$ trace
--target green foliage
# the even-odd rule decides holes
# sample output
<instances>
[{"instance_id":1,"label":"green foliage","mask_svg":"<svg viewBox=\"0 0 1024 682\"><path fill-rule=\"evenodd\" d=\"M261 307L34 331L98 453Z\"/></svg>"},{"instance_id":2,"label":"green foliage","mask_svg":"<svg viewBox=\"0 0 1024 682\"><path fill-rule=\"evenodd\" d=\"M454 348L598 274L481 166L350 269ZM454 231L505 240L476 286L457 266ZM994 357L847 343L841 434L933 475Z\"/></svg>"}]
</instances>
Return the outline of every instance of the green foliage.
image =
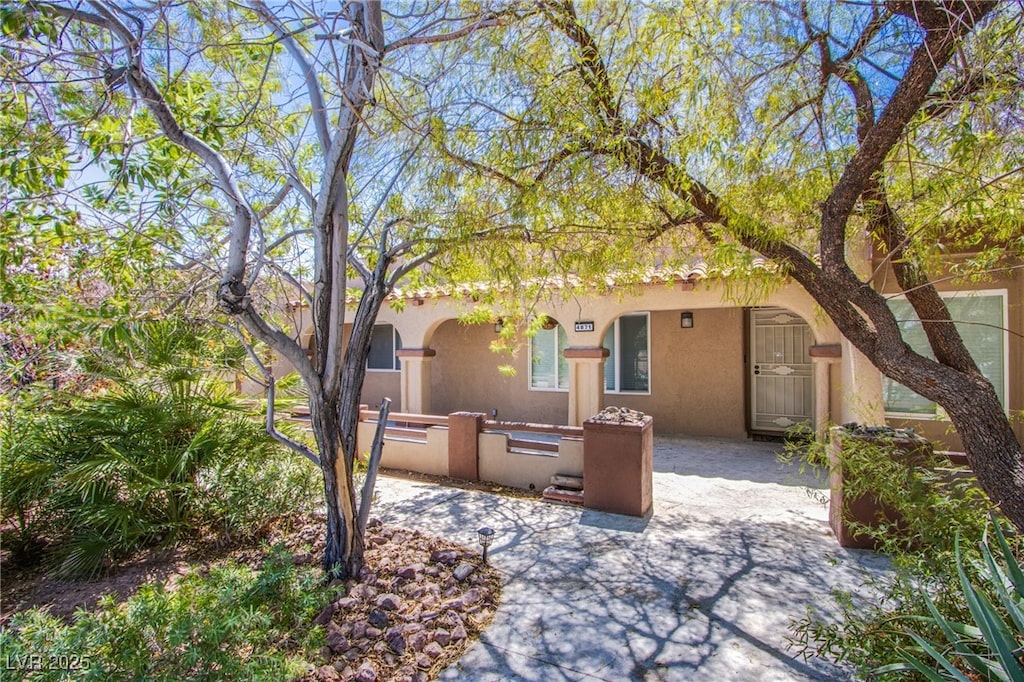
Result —
<instances>
[{"instance_id":1,"label":"green foliage","mask_svg":"<svg viewBox=\"0 0 1024 682\"><path fill-rule=\"evenodd\" d=\"M0 648L8 663L5 679L68 680L67 668L76 667L69 675L80 680L137 679L156 680L280 680L294 678L307 670L306 652L315 652L322 643L323 630L308 625L324 603L336 595L325 589L314 569L293 567L288 552L274 552L259 571L233 563L187 574L171 586L148 583L122 605L111 596L104 597L94 611L79 611L70 625L36 608L19 614L0 633ZM32 672L19 668L18 662L32 662L32 655L40 656L43 670Z\"/></svg>"},{"instance_id":2,"label":"green foliage","mask_svg":"<svg viewBox=\"0 0 1024 682\"><path fill-rule=\"evenodd\" d=\"M792 645L803 656L818 655L852 663L863 675L892 660L894 651L920 650L916 636L937 642L945 636L936 615L953 623L968 623L973 615L961 585L966 576L974 582L988 571L983 541L994 507L966 469L953 467L939 456L916 456L908 460L906 453L890 447L856 440L846 440L838 463L829 464L826 444L814 443L791 446L789 454L802 456L814 467L842 466L846 483L843 494L850 500L870 491L882 504L896 513L874 525L851 523L851 531L872 537L881 551L891 556L892 571L849 589L833 593L839 617L810 608L806 617L793 625ZM1006 551L1020 552L1019 539L1015 538L1006 545ZM913 620L919 634L908 635L907 624ZM918 619L921 614L932 614L932 621Z\"/></svg>"},{"instance_id":3,"label":"green foliage","mask_svg":"<svg viewBox=\"0 0 1024 682\"><path fill-rule=\"evenodd\" d=\"M938 639L924 637L914 631L908 633L917 646L901 648L897 651L903 662L880 667L872 672L878 675L914 670L929 681L955 680L959 682L970 682L971 678L1004 682L1024 679L1024 669L1019 658L1024 638L1024 576L1019 563L997 520L991 526L997 542L994 550L987 534L979 545L982 563L976 570L981 580L981 587L976 586L968 576L968 569L958 543L956 549L956 562L960 593L969 610L971 619L968 623L955 621L942 615L925 589L919 593L928 607L927 613L909 618L942 633Z\"/></svg>"},{"instance_id":4,"label":"green foliage","mask_svg":"<svg viewBox=\"0 0 1024 682\"><path fill-rule=\"evenodd\" d=\"M50 542L45 558L54 573L65 576L94 576L140 548L210 532L226 535L251 533L272 517L292 511L315 489L310 478L315 472L290 453L282 452L265 433L259 419L198 361L212 364L212 337L182 323L159 321L137 326L135 336L125 345L108 338L109 349L87 362L106 381L107 389L89 397L31 392L10 407L1 437L12 445L0 464L3 477L2 509L4 518L12 519L17 530L15 549L22 559L45 540Z\"/></svg>"}]
</instances>

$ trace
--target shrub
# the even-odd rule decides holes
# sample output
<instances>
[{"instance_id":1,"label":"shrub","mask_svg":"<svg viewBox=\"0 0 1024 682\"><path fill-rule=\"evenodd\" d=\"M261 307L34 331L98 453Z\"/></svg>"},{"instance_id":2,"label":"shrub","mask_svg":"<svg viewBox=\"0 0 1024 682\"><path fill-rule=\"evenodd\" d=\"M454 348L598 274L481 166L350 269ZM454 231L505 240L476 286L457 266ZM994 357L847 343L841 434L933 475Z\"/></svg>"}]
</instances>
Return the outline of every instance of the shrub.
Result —
<instances>
[{"instance_id":1,"label":"shrub","mask_svg":"<svg viewBox=\"0 0 1024 682\"><path fill-rule=\"evenodd\" d=\"M212 528L224 534L251 533L274 516L294 511L315 492L315 468L278 446L265 434L259 418L197 359L196 335L189 326L159 325L141 328L128 355L151 364L142 368L137 363L111 364L103 369L107 389L94 395L69 397L37 392L13 405L5 426L4 440L15 444L3 459L3 515L17 526L16 545L22 558L45 539L51 541L45 557L55 575L82 577L95 576L120 559L141 548L200 534Z\"/></svg>"},{"instance_id":2,"label":"shrub","mask_svg":"<svg viewBox=\"0 0 1024 682\"><path fill-rule=\"evenodd\" d=\"M246 680L280 680L292 678L308 670L304 652L315 652L323 643L323 630L309 625L324 603L336 597L337 590L325 590L315 569L294 567L287 552L274 552L259 572L235 563L209 569L208 574L193 572L181 578L171 589L161 584L147 584L120 606L112 597L105 597L92 612L79 611L70 625L37 608L17 615L0 634L0 648L7 663L6 679L58 680L69 679L96 680L121 679L172 680L229 679Z\"/></svg>"},{"instance_id":3,"label":"shrub","mask_svg":"<svg viewBox=\"0 0 1024 682\"><path fill-rule=\"evenodd\" d=\"M915 646L902 647L895 652L902 662L881 667L873 671L874 675L911 671L916 672L930 681L954 680L958 682L968 682L972 679L997 680L1004 682L1024 679L1024 668L1020 660L1024 631L1024 573L997 520L992 527L998 548L993 549L988 536L978 545L984 564L978 567L981 587L976 586L968 576L968 570L957 542L956 563L961 597L971 616L970 622L956 622L942 615L926 591L921 589L921 596L928 607L927 613L908 617L909 621L922 624L941 633L941 638L929 638L910 630L908 634Z\"/></svg>"},{"instance_id":4,"label":"shrub","mask_svg":"<svg viewBox=\"0 0 1024 682\"><path fill-rule=\"evenodd\" d=\"M908 466L899 454L887 447L866 443L856 443L844 449L840 459L847 483L845 493L853 498L868 490L900 516L899 526L883 522L875 526L852 524L852 530L872 537L881 551L891 556L891 571L846 590L837 590L833 594L840 615L837 621L810 607L804 619L794 623L791 644L804 657L817 655L851 663L865 677L883 663L891 662L894 651L915 646L913 638L907 633L905 619L930 612L929 601L939 614L953 622L966 622L972 617L962 593L957 556L962 555L964 569L973 581L983 560L980 545L994 507L966 469L954 468L937 456ZM820 468L827 468L826 447L821 443L795 445L789 454L802 456L809 465ZM939 639L943 632L934 624L923 624L920 636ZM1009 544L1019 552L1019 541L1012 539ZM959 551L958 538L963 540Z\"/></svg>"}]
</instances>

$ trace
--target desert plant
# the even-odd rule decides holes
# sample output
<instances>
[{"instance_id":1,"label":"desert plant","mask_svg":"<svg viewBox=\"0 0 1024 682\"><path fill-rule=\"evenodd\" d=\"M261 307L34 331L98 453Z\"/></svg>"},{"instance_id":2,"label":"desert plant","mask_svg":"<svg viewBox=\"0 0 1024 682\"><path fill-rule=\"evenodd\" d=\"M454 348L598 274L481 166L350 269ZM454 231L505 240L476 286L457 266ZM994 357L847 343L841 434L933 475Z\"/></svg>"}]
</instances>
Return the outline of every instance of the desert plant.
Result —
<instances>
[{"instance_id":1,"label":"desert plant","mask_svg":"<svg viewBox=\"0 0 1024 682\"><path fill-rule=\"evenodd\" d=\"M969 576L984 561L979 547L994 508L967 470L953 467L939 456L921 456L911 463L887 446L856 441L843 449L838 465L844 468L846 484L845 493L852 498L868 491L899 517L898 523L882 520L877 525L851 524L851 528L872 538L879 549L891 558L891 571L865 579L865 583L834 591L834 610L826 607L809 608L806 616L792 625L791 646L804 657L815 655L853 664L861 675L868 675L884 663L892 661L892 652L915 645L905 627L905 618L936 611L951 622L968 622L972 615L962 596L958 555ZM807 443L793 446L790 455L803 457L805 463L822 469L829 467L825 443ZM922 632L923 637L939 637L940 630Z\"/></svg>"},{"instance_id":2,"label":"desert plant","mask_svg":"<svg viewBox=\"0 0 1024 682\"><path fill-rule=\"evenodd\" d=\"M1024 669L1020 659L1024 646L1024 573L997 520L993 520L992 528L998 547L994 550L987 534L979 545L982 562L975 570L980 579L980 588L969 578L965 558L956 543L956 568L959 580L960 595L971 616L969 623L956 621L943 615L927 591L921 588L920 594L927 607L927 614L908 616L907 620L927 626L941 635L937 637L907 631L915 646L902 646L895 650L902 662L879 667L872 672L879 675L913 671L933 682L952 680L963 682L979 679L1006 682L1024 679Z\"/></svg>"},{"instance_id":3,"label":"desert plant","mask_svg":"<svg viewBox=\"0 0 1024 682\"><path fill-rule=\"evenodd\" d=\"M135 550L213 528L232 534L253 530L271 517L295 510L314 489L309 471L293 453L283 451L265 434L259 418L216 375L228 365L215 358L231 355L194 325L156 321L136 326L129 345L110 340L84 362L105 388L92 396L48 397L43 411L41 396L15 404L6 425L5 441L16 443L4 458L3 514L18 528L17 546L38 547L44 537L51 542L45 557L53 573L64 576L94 576Z\"/></svg>"}]
</instances>

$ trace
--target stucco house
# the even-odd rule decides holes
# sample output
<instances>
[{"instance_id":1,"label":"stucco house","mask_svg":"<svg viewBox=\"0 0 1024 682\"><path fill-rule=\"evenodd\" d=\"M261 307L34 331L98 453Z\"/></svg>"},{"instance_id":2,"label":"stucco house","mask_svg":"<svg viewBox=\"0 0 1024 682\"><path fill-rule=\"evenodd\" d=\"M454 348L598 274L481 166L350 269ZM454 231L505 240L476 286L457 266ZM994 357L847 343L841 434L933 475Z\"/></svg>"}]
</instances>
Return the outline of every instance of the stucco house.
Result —
<instances>
[{"instance_id":1,"label":"stucco house","mask_svg":"<svg viewBox=\"0 0 1024 682\"><path fill-rule=\"evenodd\" d=\"M495 414L505 420L577 426L609 404L632 408L653 416L655 432L736 439L779 436L799 423L819 430L831 423L857 422L910 426L945 449L958 450L961 445L940 408L884 377L845 339L798 284L787 283L750 307L730 303L727 277L698 265L686 271L654 272L638 289L581 295L540 304L535 314L547 316L549 323L512 357L494 353L489 346L497 338L496 323L469 325L459 319L477 305L466 289L396 292L405 300L402 309L382 308L374 333L362 401L374 407L386 396L393 400L392 409L406 413L439 414L467 411ZM1024 273L1020 268L1007 268L986 282L964 283L938 277L937 282L977 363L996 387L1008 412L1024 411ZM924 337L907 302L895 293L890 303L905 322L910 343L924 347ZM309 343L308 309L293 312L300 336ZM895 291L892 277L876 279L883 291ZM873 254L865 255L865 267L878 265ZM500 365L513 365L515 375L499 372ZM1017 436L1024 438L1024 425L1017 420ZM278 376L289 368L277 366Z\"/></svg>"}]
</instances>

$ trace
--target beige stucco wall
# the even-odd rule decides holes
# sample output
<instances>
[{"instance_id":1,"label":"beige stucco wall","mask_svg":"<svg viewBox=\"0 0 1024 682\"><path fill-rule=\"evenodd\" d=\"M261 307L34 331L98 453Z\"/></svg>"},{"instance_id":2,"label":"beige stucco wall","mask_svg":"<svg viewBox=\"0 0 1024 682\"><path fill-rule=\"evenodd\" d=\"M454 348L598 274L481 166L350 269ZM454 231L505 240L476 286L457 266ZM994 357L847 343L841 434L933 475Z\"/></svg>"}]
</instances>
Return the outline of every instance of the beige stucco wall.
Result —
<instances>
[{"instance_id":1,"label":"beige stucco wall","mask_svg":"<svg viewBox=\"0 0 1024 682\"><path fill-rule=\"evenodd\" d=\"M490 481L522 489L531 489L542 490L550 484L551 477L556 474L574 476L583 476L583 439L560 438L558 456L508 452L508 436L503 433L484 433L479 435L479 471L481 480Z\"/></svg>"},{"instance_id":2,"label":"beige stucco wall","mask_svg":"<svg viewBox=\"0 0 1024 682\"><path fill-rule=\"evenodd\" d=\"M448 428L441 426L433 426L426 429L425 442L416 442L385 436L384 445L381 452L381 467L412 471L434 475L447 476L449 472L448 465ZM360 422L357 428L357 448L361 456L367 454L371 448L377 425L371 422Z\"/></svg>"},{"instance_id":3,"label":"beige stucco wall","mask_svg":"<svg viewBox=\"0 0 1024 682\"><path fill-rule=\"evenodd\" d=\"M680 310L655 312L650 315L651 395L605 393L605 404L637 409L653 416L656 430L661 433L683 433L693 435L741 438L746 437L743 332L743 312L741 308L719 308L694 311L694 327L687 329L680 328Z\"/></svg>"},{"instance_id":4,"label":"beige stucco wall","mask_svg":"<svg viewBox=\"0 0 1024 682\"><path fill-rule=\"evenodd\" d=\"M439 325L429 344L437 353L432 362L431 375L431 411L438 414L447 414L457 411L481 412L490 415L492 410L497 409L499 419L542 423L565 424L568 410L568 393L532 391L528 389L528 369L529 349L525 346L513 357L491 351L490 345L497 337L492 325L465 325L453 319ZM505 363L515 367L516 375L511 377L501 374L497 369Z\"/></svg>"}]
</instances>

